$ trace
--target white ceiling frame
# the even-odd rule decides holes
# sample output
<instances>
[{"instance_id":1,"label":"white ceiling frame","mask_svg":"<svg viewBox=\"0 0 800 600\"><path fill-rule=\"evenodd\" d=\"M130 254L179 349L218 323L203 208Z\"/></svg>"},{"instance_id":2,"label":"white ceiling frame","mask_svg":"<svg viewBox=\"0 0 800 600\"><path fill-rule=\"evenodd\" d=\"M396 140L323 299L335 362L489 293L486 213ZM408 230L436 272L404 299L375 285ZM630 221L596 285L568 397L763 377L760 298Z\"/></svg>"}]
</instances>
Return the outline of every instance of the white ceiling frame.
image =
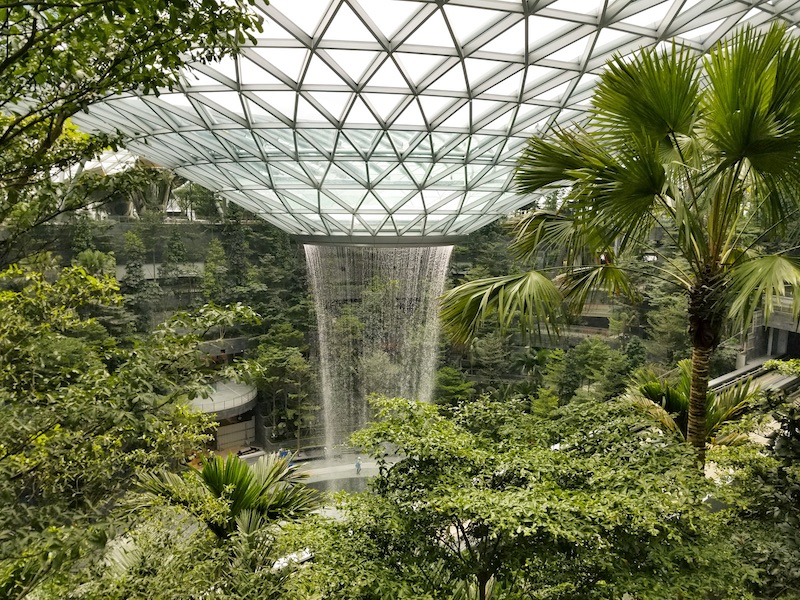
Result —
<instances>
[{"instance_id":1,"label":"white ceiling frame","mask_svg":"<svg viewBox=\"0 0 800 600\"><path fill-rule=\"evenodd\" d=\"M296 0L272 0L268 6L257 0L256 7L265 14L265 29L225 69L213 63L193 65L179 90L161 90L165 98L130 95L95 105L74 121L89 131L123 132L129 149L239 203L291 234L339 239L431 239L434 243L470 232L533 201L513 192L513 170L525 138L584 115L590 104L597 74L612 54L627 54L670 38L703 52L746 22L760 27L778 18L796 26L800 17L800 0L700 0L687 9L688 0L604 0L593 15L570 11L571 4L552 0L402 0L396 23L368 0L329 0L302 22L308 33L288 17ZM361 34L347 40L339 19L349 19ZM566 62L552 57L572 44L577 54ZM389 39L379 24L397 30ZM703 26L704 35L686 38ZM530 17L541 18L532 32Z\"/></svg>"}]
</instances>

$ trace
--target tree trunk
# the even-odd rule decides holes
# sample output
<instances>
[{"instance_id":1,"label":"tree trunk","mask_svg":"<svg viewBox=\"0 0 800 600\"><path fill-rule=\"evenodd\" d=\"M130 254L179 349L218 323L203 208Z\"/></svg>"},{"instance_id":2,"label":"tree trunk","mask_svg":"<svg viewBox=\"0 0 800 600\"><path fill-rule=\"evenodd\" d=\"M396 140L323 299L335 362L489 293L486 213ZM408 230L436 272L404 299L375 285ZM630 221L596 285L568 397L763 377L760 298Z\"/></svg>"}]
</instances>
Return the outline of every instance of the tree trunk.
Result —
<instances>
[{"instance_id":1,"label":"tree trunk","mask_svg":"<svg viewBox=\"0 0 800 600\"><path fill-rule=\"evenodd\" d=\"M705 456L706 428L706 400L708 388L710 359L713 353L713 348L694 346L692 350L692 363L691 382L687 434L687 441L696 449L699 466L704 466Z\"/></svg>"},{"instance_id":2,"label":"tree trunk","mask_svg":"<svg viewBox=\"0 0 800 600\"><path fill-rule=\"evenodd\" d=\"M487 600L487 592L486 587L488 583L489 579L484 576L480 575L477 578L477 582L478 600Z\"/></svg>"},{"instance_id":3,"label":"tree trunk","mask_svg":"<svg viewBox=\"0 0 800 600\"><path fill-rule=\"evenodd\" d=\"M711 265L703 268L689 293L689 333L692 345L692 371L687 429L687 441L696 449L699 467L703 468L705 460L706 423L706 401L708 390L710 360L719 343L728 306L723 295L725 287L724 273L719 265Z\"/></svg>"}]
</instances>

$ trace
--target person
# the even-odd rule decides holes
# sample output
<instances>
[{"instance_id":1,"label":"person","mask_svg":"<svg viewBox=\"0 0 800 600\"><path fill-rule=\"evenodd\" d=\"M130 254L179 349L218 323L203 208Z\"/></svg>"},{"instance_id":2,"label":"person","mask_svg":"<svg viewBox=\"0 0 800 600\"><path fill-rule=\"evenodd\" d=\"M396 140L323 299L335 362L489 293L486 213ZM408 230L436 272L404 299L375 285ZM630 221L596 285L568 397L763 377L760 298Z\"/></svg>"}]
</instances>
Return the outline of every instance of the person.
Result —
<instances>
[{"instance_id":1,"label":"person","mask_svg":"<svg viewBox=\"0 0 800 600\"><path fill-rule=\"evenodd\" d=\"M356 460L355 465L357 475L360 474L362 465L361 458L359 455Z\"/></svg>"}]
</instances>

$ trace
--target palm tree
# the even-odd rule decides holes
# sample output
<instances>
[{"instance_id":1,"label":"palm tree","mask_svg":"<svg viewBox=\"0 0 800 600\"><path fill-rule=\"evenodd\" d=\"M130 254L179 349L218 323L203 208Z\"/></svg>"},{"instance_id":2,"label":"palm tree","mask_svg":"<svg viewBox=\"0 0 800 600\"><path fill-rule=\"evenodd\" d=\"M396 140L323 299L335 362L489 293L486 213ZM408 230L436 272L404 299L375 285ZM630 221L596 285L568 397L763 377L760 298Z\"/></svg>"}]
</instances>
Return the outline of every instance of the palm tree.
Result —
<instances>
[{"instance_id":1,"label":"palm tree","mask_svg":"<svg viewBox=\"0 0 800 600\"><path fill-rule=\"evenodd\" d=\"M679 284L688 297L688 321L692 350L692 371L687 433L701 464L705 458L706 398L710 358L719 343L726 320L743 326L763 299L765 318L769 318L775 297L784 294L786 285L800 293L800 261L786 253L763 255L759 244L777 232L800 209L800 42L776 24L764 34L754 29L740 30L729 42L718 44L706 57L674 44L669 50L643 49L633 57L612 59L601 76L587 123L556 130L545 137L531 139L519 160L515 179L519 193L532 193L569 185L561 206L555 210L537 210L518 219L513 251L523 259L556 247L566 254L566 265L555 280L539 271L472 282L454 289L444 297L443 320L456 340L467 341L489 315L496 313L505 328L517 321L528 331L551 334L563 309L577 311L597 289L636 297L628 275L649 265L641 260L644 253L657 256L656 275ZM673 247L678 260L670 260L651 238L654 229L660 229ZM795 292L794 315L800 314L800 294Z\"/></svg>"},{"instance_id":2,"label":"palm tree","mask_svg":"<svg viewBox=\"0 0 800 600\"><path fill-rule=\"evenodd\" d=\"M211 532L221 540L227 539L236 531L249 534L268 523L295 519L304 515L318 507L315 490L305 486L302 482L308 475L298 472L290 463L290 459L273 454L261 457L252 467L237 456L231 454L224 460L218 456L205 461L201 470L192 470L184 477L165 471L141 474L141 487L148 494L165 499L170 503L181 506L204 522Z\"/></svg>"},{"instance_id":3,"label":"palm tree","mask_svg":"<svg viewBox=\"0 0 800 600\"><path fill-rule=\"evenodd\" d=\"M692 366L690 360L681 360L678 364L678 373L674 381L669 381L646 370L634 377L634 382L627 394L635 406L658 421L665 429L683 440L687 438L689 402L691 387ZM718 445L731 445L747 439L746 435L734 433L722 436L716 435L723 425L740 417L760 396L760 387L753 384L751 379L747 378L719 392L708 391L706 397L706 442Z\"/></svg>"}]
</instances>

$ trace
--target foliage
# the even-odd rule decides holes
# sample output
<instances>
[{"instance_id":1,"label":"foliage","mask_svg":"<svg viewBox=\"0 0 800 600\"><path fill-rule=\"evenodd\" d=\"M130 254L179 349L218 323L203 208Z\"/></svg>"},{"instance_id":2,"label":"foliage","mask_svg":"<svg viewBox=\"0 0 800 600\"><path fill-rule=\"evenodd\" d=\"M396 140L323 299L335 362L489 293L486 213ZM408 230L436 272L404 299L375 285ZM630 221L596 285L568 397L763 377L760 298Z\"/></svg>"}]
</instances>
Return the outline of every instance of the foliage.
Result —
<instances>
[{"instance_id":1,"label":"foliage","mask_svg":"<svg viewBox=\"0 0 800 600\"><path fill-rule=\"evenodd\" d=\"M263 529L251 534L235 533L228 539L221 542L204 528L198 528L192 517L175 509L156 507L140 514L142 518L125 533L107 542L101 559L73 573L61 581L48 587L45 597L66 597L78 600L145 600L153 598L177 600L214 597L223 600L277 600L282 597L283 583L291 569L272 569L276 559L273 550L274 531Z\"/></svg>"},{"instance_id":2,"label":"foliage","mask_svg":"<svg viewBox=\"0 0 800 600\"><path fill-rule=\"evenodd\" d=\"M127 259L124 276L120 282L125 298L125 305L136 317L137 330L144 332L149 331L154 327L156 305L161 295L161 289L157 282L148 280L145 276L144 268L145 254L145 248L140 236L135 231L127 231L125 235L125 252Z\"/></svg>"},{"instance_id":3,"label":"foliage","mask_svg":"<svg viewBox=\"0 0 800 600\"><path fill-rule=\"evenodd\" d=\"M182 507L199 520L220 540L226 540L235 533L252 534L270 523L296 519L317 508L316 492L302 483L308 474L298 472L290 463L290 458L272 454L260 457L253 466L231 453L225 459L215 456L205 460L201 470L190 469L182 476L164 470L139 474L141 487L150 496Z\"/></svg>"},{"instance_id":4,"label":"foliage","mask_svg":"<svg viewBox=\"0 0 800 600\"><path fill-rule=\"evenodd\" d=\"M228 210L227 217L222 229L221 241L224 247L227 260L227 283L234 288L244 288L248 282L249 260L248 262L249 246L248 240L251 230L242 223L243 210L233 203Z\"/></svg>"},{"instance_id":5,"label":"foliage","mask_svg":"<svg viewBox=\"0 0 800 600\"><path fill-rule=\"evenodd\" d=\"M188 63L212 61L233 54L260 27L261 19L244 1L186 0L170 1L108 0L75 4L43 0L30 3L13 3L2 8L4 43L0 56L0 178L3 182L0 198L0 221L6 233L0 245L0 264L7 264L13 251L26 251L19 246L24 234L61 214L101 200L127 176L121 176L110 188L101 175L87 172L76 179L74 175L82 170L81 162L95 157L116 141L106 136L90 136L77 132L69 118L110 95L136 91L153 92L177 87L183 67Z\"/></svg>"},{"instance_id":6,"label":"foliage","mask_svg":"<svg viewBox=\"0 0 800 600\"><path fill-rule=\"evenodd\" d=\"M204 219L215 220L220 217L220 208L214 192L192 182L188 182L174 190L174 195L181 209L186 213Z\"/></svg>"},{"instance_id":7,"label":"foliage","mask_svg":"<svg viewBox=\"0 0 800 600\"><path fill-rule=\"evenodd\" d=\"M420 597L453 597L442 592L458 582L473 587L482 600L493 586L497 598L620 598L625 594L637 598L743 598L742 587L751 571L733 555L724 533L702 503L709 486L701 475L689 467L694 459L691 450L650 428L625 402L573 404L544 419L525 413L520 402L496 402L483 398L462 406L451 419L440 416L435 406L398 399L379 398L373 402L379 421L353 436L352 442L382 459L386 443L397 449L400 459L398 463L383 463L370 493L342 499L343 522L334 524L328 534L337 535L315 547L315 564L299 574L319 598L379 598L365 583L379 587L389 582L398 592L387 597L406 597L402 591L413 585ZM339 577L331 564L357 564L358 578L347 567Z\"/></svg>"},{"instance_id":8,"label":"foliage","mask_svg":"<svg viewBox=\"0 0 800 600\"><path fill-rule=\"evenodd\" d=\"M565 185L571 186L557 210L538 210L522 217L517 224L514 251L519 258L531 260L555 247L564 249L566 266L554 281L534 272L467 283L445 295L442 314L453 336L462 340L472 336L489 315L496 314L504 328L514 323L533 331L550 331L565 302L575 314L596 291L636 296L630 272L656 268L659 277L673 281L686 294L693 367L688 436L702 464L705 450L705 398L711 357L722 338L723 325L728 318L737 326L748 324L761 300L768 319L775 299L794 289L794 317L800 316L800 260L787 254L761 254L758 243L771 237L797 214L800 183L800 94L795 83L800 75L800 41L778 24L766 32L747 27L702 56L685 47L643 49L631 57L614 57L605 67L594 95L590 123L557 130L543 138L532 137L519 160L516 178L519 193L535 193ZM672 260L653 243L654 230L668 237L681 262ZM639 259L647 251L666 264L654 266ZM753 238L750 233L757 224L763 233Z\"/></svg>"},{"instance_id":9,"label":"foliage","mask_svg":"<svg viewBox=\"0 0 800 600\"><path fill-rule=\"evenodd\" d=\"M508 336L496 331L475 337L470 345L469 354L471 366L476 372L481 382L497 385L501 381L508 377L511 365L510 354L508 344Z\"/></svg>"},{"instance_id":10,"label":"foliage","mask_svg":"<svg viewBox=\"0 0 800 600\"><path fill-rule=\"evenodd\" d=\"M638 409L660 422L666 431L672 432L685 441L687 434L690 386L691 382L691 363L688 359L679 362L677 375L670 380L657 377L654 373L647 371L639 372L630 392L633 403ZM706 397L706 440L713 444L723 444L742 443L743 434L729 433L723 436L716 435L724 425L739 418L747 411L752 408L761 397L760 388L747 378L719 392L708 391Z\"/></svg>"},{"instance_id":11,"label":"foliage","mask_svg":"<svg viewBox=\"0 0 800 600\"><path fill-rule=\"evenodd\" d=\"M433 401L437 404L450 407L455 407L462 403L471 399L475 393L474 384L467 379L464 373L452 367L443 367L436 372L436 383L433 396Z\"/></svg>"},{"instance_id":12,"label":"foliage","mask_svg":"<svg viewBox=\"0 0 800 600\"><path fill-rule=\"evenodd\" d=\"M174 286L177 282L179 277L182 273L182 266L186 261L186 248L183 239L183 234L179 228L173 228L167 243L166 254L159 269L159 276L165 286Z\"/></svg>"},{"instance_id":13,"label":"foliage","mask_svg":"<svg viewBox=\"0 0 800 600\"><path fill-rule=\"evenodd\" d=\"M186 401L208 391L210 382L219 376L198 349L201 332L225 320L253 320L254 314L242 308L194 315L181 314L143 338L118 344L95 319L82 316L85 309L122 304L114 280L93 278L80 268L65 269L55 281L50 282L40 274L11 267L0 275L0 501L5 508L0 512L0 587L5 598L21 597L83 553L98 533L119 518L118 504L138 470L177 464L207 440L208 419L190 411Z\"/></svg>"},{"instance_id":14,"label":"foliage","mask_svg":"<svg viewBox=\"0 0 800 600\"><path fill-rule=\"evenodd\" d=\"M70 250L74 256L85 250L97 250L97 238L99 234L104 228L101 222L97 221L86 214L79 214L71 221L72 225L70 239Z\"/></svg>"},{"instance_id":15,"label":"foliage","mask_svg":"<svg viewBox=\"0 0 800 600\"><path fill-rule=\"evenodd\" d=\"M788 375L800 375L800 359L778 360L774 359L765 362L763 366L766 369L774 369L781 373Z\"/></svg>"},{"instance_id":16,"label":"foliage","mask_svg":"<svg viewBox=\"0 0 800 600\"><path fill-rule=\"evenodd\" d=\"M628 376L642 360L640 344L637 350L637 342L631 341L624 352L613 349L601 338L591 337L582 341L574 347L567 350L556 350L549 353L542 382L558 397L559 404L567 404L579 391L581 396L602 399L610 399L623 391L627 385ZM631 351L629 356L627 350L629 346Z\"/></svg>"},{"instance_id":17,"label":"foliage","mask_svg":"<svg viewBox=\"0 0 800 600\"><path fill-rule=\"evenodd\" d=\"M514 260L507 251L511 238L505 224L501 221L495 221L470 234L463 242L453 248L452 264L459 264L469 260L471 264L468 274L468 278L473 279L476 271L485 272L484 276L497 276L513 272L518 268Z\"/></svg>"},{"instance_id":18,"label":"foliage","mask_svg":"<svg viewBox=\"0 0 800 600\"><path fill-rule=\"evenodd\" d=\"M116 260L113 253L105 253L98 250L86 249L77 254L73 261L74 265L82 267L88 274L101 277L106 276L116 277Z\"/></svg>"},{"instance_id":19,"label":"foliage","mask_svg":"<svg viewBox=\"0 0 800 600\"><path fill-rule=\"evenodd\" d=\"M649 353L655 361L665 365L674 365L680 360L689 358L691 354L691 346L688 334L686 320L688 304L686 296L674 294L659 296L657 300L651 303L651 307L646 316L646 328L649 338L646 345Z\"/></svg>"},{"instance_id":20,"label":"foliage","mask_svg":"<svg viewBox=\"0 0 800 600\"><path fill-rule=\"evenodd\" d=\"M265 413L265 424L272 427L272 437L277 440L287 434L291 434L299 442L302 433L315 423L319 411L316 374L299 348L276 343L264 342L258 346L252 358L253 369L251 375L265 403L262 409Z\"/></svg>"},{"instance_id":21,"label":"foliage","mask_svg":"<svg viewBox=\"0 0 800 600\"><path fill-rule=\"evenodd\" d=\"M735 532L731 541L741 547L758 571L758 576L752 584L753 593L760 598L777 598L792 600L800 599L800 492L800 413L796 406L788 405L777 411L779 426L770 449L753 445L717 448L711 452L711 457L729 482L718 490L719 498L733 506L734 514L731 518Z\"/></svg>"},{"instance_id":22,"label":"foliage","mask_svg":"<svg viewBox=\"0 0 800 600\"><path fill-rule=\"evenodd\" d=\"M205 297L209 302L222 302L225 289L225 282L224 277L227 270L225 249L219 240L213 239L209 245L204 267L202 284Z\"/></svg>"}]
</instances>

